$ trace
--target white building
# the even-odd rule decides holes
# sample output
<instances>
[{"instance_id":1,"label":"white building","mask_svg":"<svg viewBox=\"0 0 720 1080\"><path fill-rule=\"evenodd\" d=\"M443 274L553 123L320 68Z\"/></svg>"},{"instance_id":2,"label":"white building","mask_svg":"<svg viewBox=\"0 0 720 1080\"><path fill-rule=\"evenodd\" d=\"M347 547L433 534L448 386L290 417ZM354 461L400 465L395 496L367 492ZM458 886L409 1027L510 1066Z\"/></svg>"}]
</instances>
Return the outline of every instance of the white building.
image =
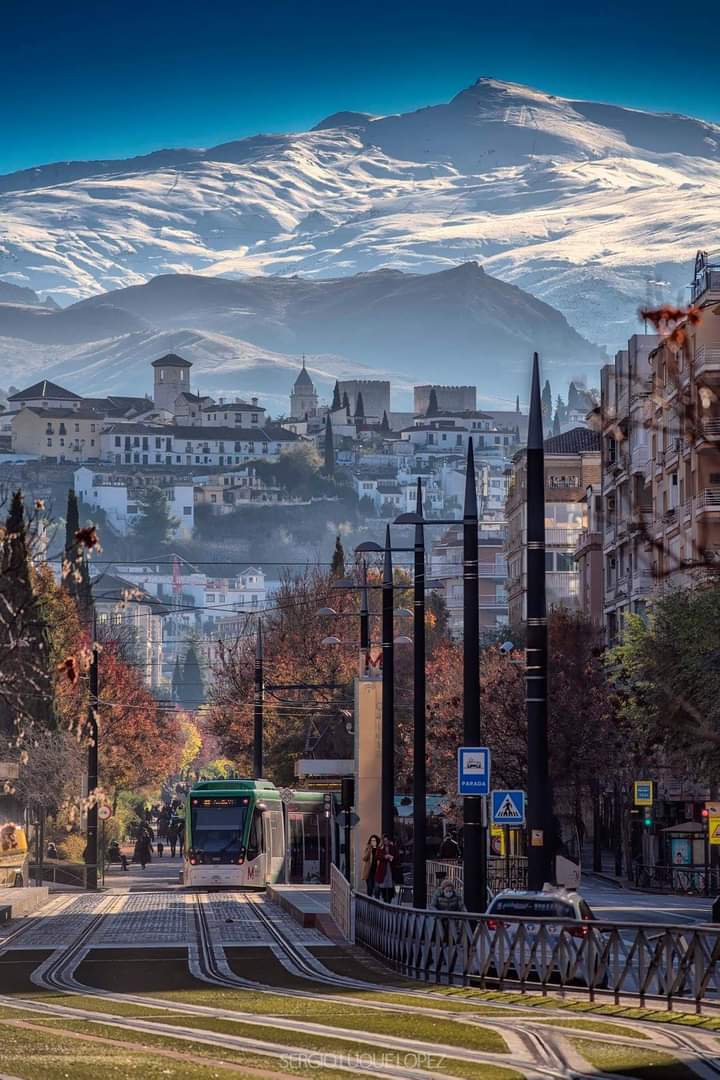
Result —
<instances>
[{"instance_id":1,"label":"white building","mask_svg":"<svg viewBox=\"0 0 720 1080\"><path fill-rule=\"evenodd\" d=\"M100 641L107 640L117 641L133 658L134 663L147 685L155 690L163 685L163 625L166 608L153 597L131 580L112 573L104 573L92 580L92 591L97 621L98 637Z\"/></svg>"},{"instance_id":2,"label":"white building","mask_svg":"<svg viewBox=\"0 0 720 1080\"><path fill-rule=\"evenodd\" d=\"M176 538L191 538L194 526L194 491L192 481L168 483L166 478L147 473L130 475L83 465L76 470L74 476L74 487L77 498L91 508L103 511L111 528L121 536L127 535L142 513L141 501L144 487L158 486L167 498L169 513L179 521L174 534Z\"/></svg>"},{"instance_id":3,"label":"white building","mask_svg":"<svg viewBox=\"0 0 720 1080\"><path fill-rule=\"evenodd\" d=\"M232 427L244 429L250 429L259 428L266 423L265 408L259 405L258 398L254 396L249 403L241 400L212 402L203 405L200 411L202 425L216 427Z\"/></svg>"},{"instance_id":4,"label":"white building","mask_svg":"<svg viewBox=\"0 0 720 1080\"><path fill-rule=\"evenodd\" d=\"M100 437L100 460L118 464L215 465L238 465L254 459L277 460L283 450L299 441L299 436L278 426L250 428L160 425L155 426L130 423L108 425Z\"/></svg>"}]
</instances>

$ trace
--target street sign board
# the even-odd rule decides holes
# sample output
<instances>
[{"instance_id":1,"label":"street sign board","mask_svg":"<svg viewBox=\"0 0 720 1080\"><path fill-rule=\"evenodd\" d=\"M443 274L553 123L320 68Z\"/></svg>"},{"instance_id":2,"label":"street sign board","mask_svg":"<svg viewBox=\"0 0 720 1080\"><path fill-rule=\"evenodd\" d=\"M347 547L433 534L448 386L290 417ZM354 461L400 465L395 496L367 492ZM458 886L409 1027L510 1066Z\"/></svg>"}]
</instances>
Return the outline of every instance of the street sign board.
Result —
<instances>
[{"instance_id":1,"label":"street sign board","mask_svg":"<svg viewBox=\"0 0 720 1080\"><path fill-rule=\"evenodd\" d=\"M652 806L654 801L653 794L653 780L636 780L634 783L634 804L637 806Z\"/></svg>"},{"instance_id":2,"label":"street sign board","mask_svg":"<svg viewBox=\"0 0 720 1080\"><path fill-rule=\"evenodd\" d=\"M98 816L101 821L108 820L112 815L112 811L110 806L106 804L101 804L98 808Z\"/></svg>"},{"instance_id":3,"label":"street sign board","mask_svg":"<svg viewBox=\"0 0 720 1080\"><path fill-rule=\"evenodd\" d=\"M525 792L521 790L493 790L492 794L492 825L521 826L525 824Z\"/></svg>"},{"instance_id":4,"label":"street sign board","mask_svg":"<svg viewBox=\"0 0 720 1080\"><path fill-rule=\"evenodd\" d=\"M280 789L280 793L281 801L286 804L292 801L294 796L292 789L285 787Z\"/></svg>"},{"instance_id":5,"label":"street sign board","mask_svg":"<svg viewBox=\"0 0 720 1080\"><path fill-rule=\"evenodd\" d=\"M340 811L336 816L336 823L340 828L353 827L358 824L360 819L358 815L351 811Z\"/></svg>"},{"instance_id":6,"label":"street sign board","mask_svg":"<svg viewBox=\"0 0 720 1080\"><path fill-rule=\"evenodd\" d=\"M490 774L490 750L486 747L459 747L458 752L458 794L465 796L480 796L489 794Z\"/></svg>"},{"instance_id":7,"label":"street sign board","mask_svg":"<svg viewBox=\"0 0 720 1080\"><path fill-rule=\"evenodd\" d=\"M713 818L720 818L720 803L716 802L706 802L705 807L708 817Z\"/></svg>"}]
</instances>

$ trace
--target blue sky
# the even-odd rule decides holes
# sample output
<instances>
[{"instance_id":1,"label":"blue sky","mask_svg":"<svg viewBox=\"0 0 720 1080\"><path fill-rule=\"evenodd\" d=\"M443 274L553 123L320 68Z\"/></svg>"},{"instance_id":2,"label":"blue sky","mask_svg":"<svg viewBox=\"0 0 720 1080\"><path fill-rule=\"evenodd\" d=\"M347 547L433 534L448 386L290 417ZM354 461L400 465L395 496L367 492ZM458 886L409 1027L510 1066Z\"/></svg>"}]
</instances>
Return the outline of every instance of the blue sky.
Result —
<instances>
[{"instance_id":1,"label":"blue sky","mask_svg":"<svg viewBox=\"0 0 720 1080\"><path fill-rule=\"evenodd\" d=\"M247 3L242 0L93 0L36 0L2 0L0 19L0 173L56 160L127 156L167 146L206 146L259 131L304 129L337 109L355 109L379 113L403 111L445 100L483 74L533 85L558 94L689 114L720 122L720 91L715 40L692 15L683 19L676 4L603 0L601 14L574 3L467 3L451 0L351 4L287 0Z\"/></svg>"}]
</instances>

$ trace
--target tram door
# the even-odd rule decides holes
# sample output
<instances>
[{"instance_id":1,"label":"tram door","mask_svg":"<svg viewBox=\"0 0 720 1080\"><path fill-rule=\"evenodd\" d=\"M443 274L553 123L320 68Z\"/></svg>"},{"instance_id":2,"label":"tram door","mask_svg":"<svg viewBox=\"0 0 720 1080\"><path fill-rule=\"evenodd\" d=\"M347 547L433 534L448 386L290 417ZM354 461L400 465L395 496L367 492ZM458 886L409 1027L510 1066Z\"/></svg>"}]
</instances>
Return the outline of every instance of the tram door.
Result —
<instances>
[{"instance_id":1,"label":"tram door","mask_svg":"<svg viewBox=\"0 0 720 1080\"><path fill-rule=\"evenodd\" d=\"M285 861L285 850L283 816L281 809L267 811L263 814L264 834L264 844L266 855L266 879L270 884L279 881L283 873Z\"/></svg>"},{"instance_id":2,"label":"tram door","mask_svg":"<svg viewBox=\"0 0 720 1080\"><path fill-rule=\"evenodd\" d=\"M288 810L289 875L290 883L316 884L322 882L321 851L326 845L321 843L321 823L319 815L313 811L308 812Z\"/></svg>"}]
</instances>

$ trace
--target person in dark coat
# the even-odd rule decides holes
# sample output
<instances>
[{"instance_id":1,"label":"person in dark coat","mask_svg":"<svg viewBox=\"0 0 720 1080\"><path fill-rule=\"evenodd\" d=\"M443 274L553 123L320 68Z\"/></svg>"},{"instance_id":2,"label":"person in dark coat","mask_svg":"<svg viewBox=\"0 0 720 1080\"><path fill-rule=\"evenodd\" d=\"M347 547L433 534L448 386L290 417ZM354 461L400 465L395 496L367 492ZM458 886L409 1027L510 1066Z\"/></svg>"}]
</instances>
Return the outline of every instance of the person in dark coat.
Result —
<instances>
[{"instance_id":1,"label":"person in dark coat","mask_svg":"<svg viewBox=\"0 0 720 1080\"><path fill-rule=\"evenodd\" d=\"M397 856L397 850L395 845L387 835L383 835L381 844L377 851L376 857L375 890L385 902L391 903L395 894L394 870L393 865Z\"/></svg>"},{"instance_id":2,"label":"person in dark coat","mask_svg":"<svg viewBox=\"0 0 720 1080\"><path fill-rule=\"evenodd\" d=\"M144 870L147 863L151 862L152 858L152 842L150 836L147 832L143 832L137 841L135 847L135 861L139 862Z\"/></svg>"},{"instance_id":3,"label":"person in dark coat","mask_svg":"<svg viewBox=\"0 0 720 1080\"><path fill-rule=\"evenodd\" d=\"M178 839L178 830L176 822L172 822L168 828L167 837L171 852L171 857L175 858Z\"/></svg>"}]
</instances>

